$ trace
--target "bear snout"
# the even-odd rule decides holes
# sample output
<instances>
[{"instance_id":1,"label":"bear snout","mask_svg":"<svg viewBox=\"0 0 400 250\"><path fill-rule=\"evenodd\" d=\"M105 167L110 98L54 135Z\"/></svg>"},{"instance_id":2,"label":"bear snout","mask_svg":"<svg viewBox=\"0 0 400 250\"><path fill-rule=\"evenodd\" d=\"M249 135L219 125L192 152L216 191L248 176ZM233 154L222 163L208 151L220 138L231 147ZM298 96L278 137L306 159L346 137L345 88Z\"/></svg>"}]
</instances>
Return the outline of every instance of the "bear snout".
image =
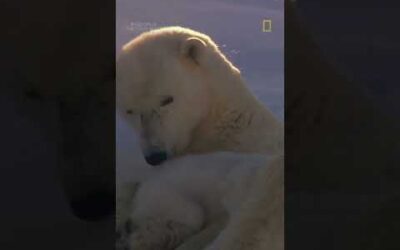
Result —
<instances>
[{"instance_id":1,"label":"bear snout","mask_svg":"<svg viewBox=\"0 0 400 250\"><path fill-rule=\"evenodd\" d=\"M153 166L157 166L164 162L168 157L167 158L167 153L164 151L155 151L145 155L145 159L147 163Z\"/></svg>"}]
</instances>

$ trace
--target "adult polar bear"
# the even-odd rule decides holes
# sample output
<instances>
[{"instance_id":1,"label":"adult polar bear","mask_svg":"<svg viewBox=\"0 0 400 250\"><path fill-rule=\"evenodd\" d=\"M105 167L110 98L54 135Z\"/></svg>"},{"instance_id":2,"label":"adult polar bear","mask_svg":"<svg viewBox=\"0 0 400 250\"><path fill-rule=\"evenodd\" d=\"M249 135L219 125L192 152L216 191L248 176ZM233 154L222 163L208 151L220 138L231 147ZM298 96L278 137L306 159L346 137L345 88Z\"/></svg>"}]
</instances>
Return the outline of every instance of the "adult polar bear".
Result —
<instances>
[{"instance_id":1,"label":"adult polar bear","mask_svg":"<svg viewBox=\"0 0 400 250\"><path fill-rule=\"evenodd\" d=\"M170 27L146 32L123 47L122 53L117 63L117 106L122 115L133 124L139 133L143 152L147 162L152 165L158 165L168 159L183 155L224 151L273 154L281 154L283 150L283 129L281 123L250 93L240 75L239 70L232 65L220 51L215 43L207 36L195 31L179 27ZM271 166L262 171L254 185L248 199L243 204L235 219L231 218L227 227L210 247L212 249L260 249L264 243L276 250L281 248L283 233L283 159L279 158ZM274 208L268 214L265 200L270 200ZM265 230L270 231L268 237L260 237ZM270 240L280 243L274 247ZM234 241L235 248L231 248Z\"/></svg>"},{"instance_id":2,"label":"adult polar bear","mask_svg":"<svg viewBox=\"0 0 400 250\"><path fill-rule=\"evenodd\" d=\"M283 131L282 124L249 91L241 78L239 70L230 63L208 36L191 30L178 27L168 27L144 33L123 47L121 55L117 63L117 97L118 107L125 118L139 125L139 118L143 126L137 126L141 139L141 145L147 161L151 164L156 165L167 159L184 154L223 151L267 153L273 154L283 150Z\"/></svg>"}]
</instances>

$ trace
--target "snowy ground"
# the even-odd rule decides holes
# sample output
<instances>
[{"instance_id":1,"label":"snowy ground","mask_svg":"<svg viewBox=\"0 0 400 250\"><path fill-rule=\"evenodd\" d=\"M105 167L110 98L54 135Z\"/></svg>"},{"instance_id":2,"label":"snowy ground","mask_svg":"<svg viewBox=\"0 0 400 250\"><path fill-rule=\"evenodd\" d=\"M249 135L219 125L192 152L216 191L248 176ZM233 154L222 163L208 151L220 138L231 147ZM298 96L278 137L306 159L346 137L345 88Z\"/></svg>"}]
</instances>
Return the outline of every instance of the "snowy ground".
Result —
<instances>
[{"instance_id":1,"label":"snowy ground","mask_svg":"<svg viewBox=\"0 0 400 250\"><path fill-rule=\"evenodd\" d=\"M226 0L207 1L181 0L117 0L117 20L116 35L117 54L122 45L146 30L163 26L177 25L191 28L210 35L217 43L223 51L241 71L250 88L257 97L274 112L279 119L283 120L284 92L284 77L283 66L284 60L283 27L283 0L254 0L246 1ZM119 182L129 179L137 179L152 171L145 163L136 143L133 131L123 121L117 117L117 177ZM272 32L262 32L262 25L263 19L272 19Z\"/></svg>"}]
</instances>

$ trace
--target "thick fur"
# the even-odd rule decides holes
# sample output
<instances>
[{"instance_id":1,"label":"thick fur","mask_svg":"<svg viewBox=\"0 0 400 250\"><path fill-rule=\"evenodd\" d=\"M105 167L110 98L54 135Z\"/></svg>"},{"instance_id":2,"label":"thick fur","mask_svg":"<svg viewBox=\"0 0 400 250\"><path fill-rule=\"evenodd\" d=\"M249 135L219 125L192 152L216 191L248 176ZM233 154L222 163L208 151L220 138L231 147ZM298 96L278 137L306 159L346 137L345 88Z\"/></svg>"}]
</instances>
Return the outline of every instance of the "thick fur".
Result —
<instances>
[{"instance_id":1,"label":"thick fur","mask_svg":"<svg viewBox=\"0 0 400 250\"><path fill-rule=\"evenodd\" d=\"M264 175L264 170L268 160L267 156L263 155L241 154L227 152L194 156L189 156L167 162L157 175L147 181L143 182L134 199L134 208L130 217L136 229L129 241L131 249L174 249L189 236L223 218L228 214L231 224L242 215L241 208L248 199L259 199L255 193L259 190L264 190L269 182L269 172ZM266 209L268 204L256 204L249 200L249 204L257 205L257 209L252 207L250 213L258 210L259 205ZM266 211L259 211L256 217ZM226 230L232 230L230 224ZM271 182L273 186L279 183ZM261 182L256 179L262 178Z\"/></svg>"},{"instance_id":2,"label":"thick fur","mask_svg":"<svg viewBox=\"0 0 400 250\"><path fill-rule=\"evenodd\" d=\"M140 135L142 148L145 155L155 149L167 152L169 160L183 155L227 151L247 153L260 153L268 155L281 154L283 150L283 126L248 90L237 69L233 66L219 50L216 44L206 35L180 27L170 27L147 32L125 45L117 62L117 104L120 114L127 119ZM267 184L268 174L263 174L261 179L255 178L254 173L243 183L237 179L246 177L252 161L248 160L238 171L228 159L217 160L215 155L207 155L208 162L201 164L201 156L192 156L192 160L174 161L169 163L166 172L161 172L159 177L143 183L135 197L131 218L136 230L128 239L129 244L134 250L157 249L173 249L190 236L202 229L209 226L214 230L222 229L221 225L214 225L213 221L223 221L227 211L229 215L228 226L213 245L228 244L232 235L239 234L230 226L238 223L240 211L247 196L263 198L271 196L262 189ZM270 228L268 223L258 223L254 230L270 230L279 235L284 225ZM250 204L257 206L246 210L261 211L266 209L266 203L254 202L249 199ZM231 188L221 194L220 183L230 179L234 180ZM210 242L217 234L206 229L207 241ZM244 233L240 238L246 243L254 237ZM262 169L269 169L265 162L257 166ZM275 181L274 184L283 186L283 182ZM236 178L229 177L230 173L236 173ZM166 99L174 101L163 105ZM119 223L118 228L124 228L123 223ZM260 237L257 244L264 244ZM268 245L281 245L274 242ZM182 168L173 164L184 165ZM253 230L246 230L252 235ZM244 224L244 228L250 227Z\"/></svg>"},{"instance_id":3,"label":"thick fur","mask_svg":"<svg viewBox=\"0 0 400 250\"><path fill-rule=\"evenodd\" d=\"M154 148L162 149L168 153L169 158L190 153L202 153L220 151L275 153L282 151L283 147L283 126L249 91L240 75L239 70L232 65L220 51L215 43L206 35L187 29L179 27L168 27L144 33L123 47L120 57L117 62L117 102L119 111L138 131L141 137L142 148L145 153ZM164 108L160 104L165 96L174 97L174 102ZM192 47L190 55L186 53L185 47ZM199 41L193 44L193 39Z\"/></svg>"},{"instance_id":4,"label":"thick fur","mask_svg":"<svg viewBox=\"0 0 400 250\"><path fill-rule=\"evenodd\" d=\"M240 203L239 208L236 213L230 213L230 219L226 228L222 231L218 237L206 250L243 250L284 249L284 188L283 184L284 180L284 164L283 157L279 156L272 160L267 167L260 168L253 179L253 183L244 200Z\"/></svg>"}]
</instances>

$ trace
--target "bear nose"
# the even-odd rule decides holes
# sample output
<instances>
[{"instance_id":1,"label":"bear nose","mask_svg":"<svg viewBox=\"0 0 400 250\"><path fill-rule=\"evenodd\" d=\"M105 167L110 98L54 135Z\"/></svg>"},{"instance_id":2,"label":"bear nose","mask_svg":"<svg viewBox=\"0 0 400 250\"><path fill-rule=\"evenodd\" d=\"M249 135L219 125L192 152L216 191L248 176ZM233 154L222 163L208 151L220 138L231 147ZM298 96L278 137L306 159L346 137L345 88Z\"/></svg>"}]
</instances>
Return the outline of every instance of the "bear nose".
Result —
<instances>
[{"instance_id":1,"label":"bear nose","mask_svg":"<svg viewBox=\"0 0 400 250\"><path fill-rule=\"evenodd\" d=\"M147 163L153 166L155 166L159 165L167 159L167 155L166 152L160 151L156 152L153 152L145 156L145 159Z\"/></svg>"}]
</instances>

